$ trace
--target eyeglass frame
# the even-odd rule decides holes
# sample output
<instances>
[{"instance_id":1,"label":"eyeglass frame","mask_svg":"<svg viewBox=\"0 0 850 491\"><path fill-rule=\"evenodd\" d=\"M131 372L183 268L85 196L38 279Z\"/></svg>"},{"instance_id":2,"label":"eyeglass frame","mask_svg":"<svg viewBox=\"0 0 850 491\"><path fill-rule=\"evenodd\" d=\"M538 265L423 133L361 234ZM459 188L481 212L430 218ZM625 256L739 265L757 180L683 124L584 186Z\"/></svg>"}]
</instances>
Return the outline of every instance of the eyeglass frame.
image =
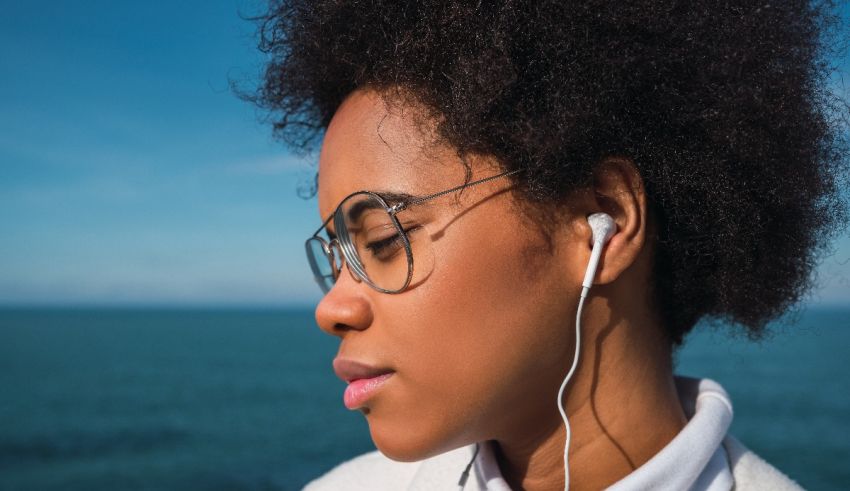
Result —
<instances>
[{"instance_id":1,"label":"eyeglass frame","mask_svg":"<svg viewBox=\"0 0 850 491\"><path fill-rule=\"evenodd\" d=\"M314 273L314 278L326 295L336 283L342 270L342 261L349 266L349 271L354 278L364 282L372 288L380 292L390 294L397 294L406 290L409 285L413 275L414 260L409 239L407 235L397 218L396 214L413 206L466 188L518 173L525 169L517 169L490 176L418 198L406 201L401 201L390 206L384 197L375 192L363 190L354 192L345 197L317 230L305 242L305 247L309 260L313 255L310 248L310 242L317 239L320 243L325 256L329 263L333 274L333 285L325 292L319 276ZM334 237L328 241L318 235L332 220L347 233L344 216L338 212L344 203L357 194L364 194L376 198L388 214L402 241L407 256L408 272L404 283L398 290L388 290L373 283L365 272L355 252L349 251L354 246L350 239L347 243L340 242L338 234L333 233ZM340 252L340 266L337 268L334 250L334 244ZM356 261L352 261L349 255L353 256Z\"/></svg>"}]
</instances>

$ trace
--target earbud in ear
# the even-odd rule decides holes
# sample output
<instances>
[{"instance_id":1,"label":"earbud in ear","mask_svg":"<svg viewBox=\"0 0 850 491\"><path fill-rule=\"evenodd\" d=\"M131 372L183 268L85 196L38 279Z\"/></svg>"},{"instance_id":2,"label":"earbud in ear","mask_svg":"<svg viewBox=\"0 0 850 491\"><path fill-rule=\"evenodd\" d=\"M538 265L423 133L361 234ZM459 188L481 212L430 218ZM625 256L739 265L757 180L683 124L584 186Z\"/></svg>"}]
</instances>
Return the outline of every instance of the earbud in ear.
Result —
<instances>
[{"instance_id":1,"label":"earbud in ear","mask_svg":"<svg viewBox=\"0 0 850 491\"><path fill-rule=\"evenodd\" d=\"M599 212L590 215L587 219L592 231L592 246L601 241L604 244L616 233L617 227L613 219L606 213Z\"/></svg>"},{"instance_id":2,"label":"earbud in ear","mask_svg":"<svg viewBox=\"0 0 850 491\"><path fill-rule=\"evenodd\" d=\"M591 256L582 285L583 287L581 296L585 297L592 284L601 254L604 246L612 236L616 233L617 229L616 223L608 214L599 212L589 215L588 222L592 231L592 249Z\"/></svg>"}]
</instances>

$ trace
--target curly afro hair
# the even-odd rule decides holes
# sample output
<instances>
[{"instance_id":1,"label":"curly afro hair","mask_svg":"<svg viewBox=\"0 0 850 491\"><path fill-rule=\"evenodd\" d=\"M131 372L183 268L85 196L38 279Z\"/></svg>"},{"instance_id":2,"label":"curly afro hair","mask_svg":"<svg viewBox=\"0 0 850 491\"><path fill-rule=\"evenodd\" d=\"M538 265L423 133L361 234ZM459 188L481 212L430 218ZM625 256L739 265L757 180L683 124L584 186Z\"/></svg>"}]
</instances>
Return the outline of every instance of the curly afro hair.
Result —
<instances>
[{"instance_id":1,"label":"curly afro hair","mask_svg":"<svg viewBox=\"0 0 850 491\"><path fill-rule=\"evenodd\" d=\"M438 139L457 148L458 156L480 153L495 156L506 170L524 168L514 179L528 204L556 209L575 190L590 185L594 166L607 156L626 156L634 162L642 177L658 229L652 292L671 344L675 347L702 317L740 325L755 339L768 323L799 302L811 287L813 266L829 239L846 225L847 207L841 189L847 167L846 104L829 90L830 58L840 51L841 25L832 3L788 0L779 2L638 0L538 1L402 1L272 0L260 23L260 49L270 55L261 85L250 98L270 114L276 135L298 152L314 150L339 104L353 90L370 85L390 98L409 97L436 118Z\"/></svg>"}]
</instances>

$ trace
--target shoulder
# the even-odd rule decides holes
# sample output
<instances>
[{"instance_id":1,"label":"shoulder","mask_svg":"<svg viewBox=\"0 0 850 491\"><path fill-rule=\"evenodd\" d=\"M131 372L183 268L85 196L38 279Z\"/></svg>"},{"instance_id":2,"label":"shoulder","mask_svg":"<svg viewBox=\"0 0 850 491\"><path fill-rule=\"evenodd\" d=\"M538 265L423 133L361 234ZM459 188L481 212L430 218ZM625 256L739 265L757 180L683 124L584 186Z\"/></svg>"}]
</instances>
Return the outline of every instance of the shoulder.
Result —
<instances>
[{"instance_id":1,"label":"shoulder","mask_svg":"<svg viewBox=\"0 0 850 491\"><path fill-rule=\"evenodd\" d=\"M369 452L342 463L306 485L303 491L326 491L344 489L348 491L411 489L415 490L448 489L457 485L457 479L472 455L474 444L450 451L424 460L412 462L400 462L392 460L377 451Z\"/></svg>"},{"instance_id":2,"label":"shoulder","mask_svg":"<svg viewBox=\"0 0 850 491\"><path fill-rule=\"evenodd\" d=\"M731 435L727 435L722 442L727 452L735 483L735 491L795 491L802 490L801 486L750 450Z\"/></svg>"}]
</instances>

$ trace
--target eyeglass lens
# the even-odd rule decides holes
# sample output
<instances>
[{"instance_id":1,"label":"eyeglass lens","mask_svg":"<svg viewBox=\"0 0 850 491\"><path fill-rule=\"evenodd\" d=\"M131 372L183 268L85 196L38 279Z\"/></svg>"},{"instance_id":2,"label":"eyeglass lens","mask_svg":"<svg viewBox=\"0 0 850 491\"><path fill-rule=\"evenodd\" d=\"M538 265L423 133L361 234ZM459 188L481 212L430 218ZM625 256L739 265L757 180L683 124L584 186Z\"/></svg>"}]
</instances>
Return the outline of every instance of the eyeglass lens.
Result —
<instances>
[{"instance_id":1,"label":"eyeglass lens","mask_svg":"<svg viewBox=\"0 0 850 491\"><path fill-rule=\"evenodd\" d=\"M315 279L324 293L328 292L335 282L335 273L331 264L331 258L326 250L327 244L321 238L313 237L306 242L306 248L308 260Z\"/></svg>"},{"instance_id":2,"label":"eyeglass lens","mask_svg":"<svg viewBox=\"0 0 850 491\"><path fill-rule=\"evenodd\" d=\"M433 265L433 247L430 235L424 227L414 221L416 215L407 213L396 221L386 209L386 204L376 195L369 193L358 193L347 198L340 206L334 218L334 227L337 232L340 252L344 252L348 267L351 272L379 290L397 293L410 284L427 275ZM317 281L324 292L329 291L335 277L327 247L315 238L307 242L308 259Z\"/></svg>"}]
</instances>

